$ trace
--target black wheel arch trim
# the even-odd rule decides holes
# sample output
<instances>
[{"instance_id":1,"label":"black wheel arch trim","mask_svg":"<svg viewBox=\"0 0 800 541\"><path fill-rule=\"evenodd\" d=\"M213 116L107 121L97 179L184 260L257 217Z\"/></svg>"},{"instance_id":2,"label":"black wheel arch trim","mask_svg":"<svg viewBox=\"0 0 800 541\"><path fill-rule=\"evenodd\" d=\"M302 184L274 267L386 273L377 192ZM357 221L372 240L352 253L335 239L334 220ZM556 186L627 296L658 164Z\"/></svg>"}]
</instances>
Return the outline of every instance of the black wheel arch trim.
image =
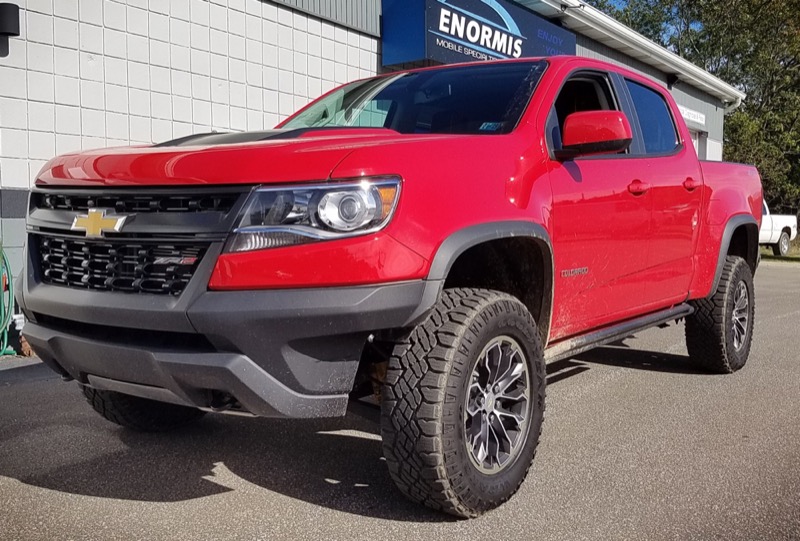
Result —
<instances>
[{"instance_id":1,"label":"black wheel arch trim","mask_svg":"<svg viewBox=\"0 0 800 541\"><path fill-rule=\"evenodd\" d=\"M751 226L755 229L754 234L754 239L749 239L748 246L748 256L746 260L753 273L755 273L759 259L759 253L758 234L759 228L758 223L752 215L746 214L739 214L730 218L725 227L722 238L713 282L710 295L713 295L719 285L731 241L736 230L743 226Z\"/></svg>"},{"instance_id":2,"label":"black wheel arch trim","mask_svg":"<svg viewBox=\"0 0 800 541\"><path fill-rule=\"evenodd\" d=\"M524 238L533 239L541 248L545 281L543 285L544 296L540 315L534 314L541 331L543 343L546 344L551 322L554 284L554 265L552 243L548 232L541 224L522 220L512 220L478 224L454 232L444 240L437 250L432 262L426 281L426 285L420 306L409 320L409 324L415 324L425 317L438 299L451 268L460 255L472 247L495 240L514 238Z\"/></svg>"}]
</instances>

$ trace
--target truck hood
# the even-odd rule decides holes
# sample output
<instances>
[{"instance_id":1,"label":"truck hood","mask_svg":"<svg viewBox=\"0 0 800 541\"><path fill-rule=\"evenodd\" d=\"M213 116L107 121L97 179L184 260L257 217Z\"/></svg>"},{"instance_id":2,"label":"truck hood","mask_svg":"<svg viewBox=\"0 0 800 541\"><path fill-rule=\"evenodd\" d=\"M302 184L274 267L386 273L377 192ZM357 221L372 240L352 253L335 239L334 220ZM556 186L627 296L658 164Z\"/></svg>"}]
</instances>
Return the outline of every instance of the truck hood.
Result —
<instances>
[{"instance_id":1,"label":"truck hood","mask_svg":"<svg viewBox=\"0 0 800 541\"><path fill-rule=\"evenodd\" d=\"M49 161L41 170L36 181L37 186L68 186L76 187L250 184L262 184L328 180L337 165L356 149L367 146L443 138L450 138L459 136L425 136L403 135L387 129L331 128L327 129L284 130L225 134L206 134L191 136L148 147L124 147L88 151L60 156Z\"/></svg>"}]
</instances>

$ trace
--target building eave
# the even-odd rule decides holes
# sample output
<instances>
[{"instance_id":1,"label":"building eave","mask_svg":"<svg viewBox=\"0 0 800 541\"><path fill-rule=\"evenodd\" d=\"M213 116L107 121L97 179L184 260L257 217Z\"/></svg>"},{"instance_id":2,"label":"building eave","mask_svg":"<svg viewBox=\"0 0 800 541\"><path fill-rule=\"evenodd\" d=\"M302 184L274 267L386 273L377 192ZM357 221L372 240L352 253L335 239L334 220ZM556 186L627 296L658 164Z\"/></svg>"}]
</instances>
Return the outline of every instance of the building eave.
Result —
<instances>
[{"instance_id":1,"label":"building eave","mask_svg":"<svg viewBox=\"0 0 800 541\"><path fill-rule=\"evenodd\" d=\"M557 19L565 27L579 34L586 36L668 74L673 74L680 80L717 98L732 109L738 106L747 95L743 92L685 59L657 44L599 10L577 0L516 0L519 4L549 19Z\"/></svg>"}]
</instances>

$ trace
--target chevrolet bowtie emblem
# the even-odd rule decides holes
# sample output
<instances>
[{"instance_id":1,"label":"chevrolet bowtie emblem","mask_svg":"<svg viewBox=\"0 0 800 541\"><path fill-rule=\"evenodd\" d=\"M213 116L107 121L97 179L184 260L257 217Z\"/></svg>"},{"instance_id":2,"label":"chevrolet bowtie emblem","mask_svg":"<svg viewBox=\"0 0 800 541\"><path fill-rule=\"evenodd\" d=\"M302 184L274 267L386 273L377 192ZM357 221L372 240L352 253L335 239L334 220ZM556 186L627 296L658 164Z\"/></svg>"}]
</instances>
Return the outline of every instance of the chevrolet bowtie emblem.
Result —
<instances>
[{"instance_id":1,"label":"chevrolet bowtie emblem","mask_svg":"<svg viewBox=\"0 0 800 541\"><path fill-rule=\"evenodd\" d=\"M128 216L106 216L106 209L89 209L88 214L76 216L70 230L79 231L85 231L87 238L98 238L103 237L104 232L119 232L123 226Z\"/></svg>"}]
</instances>

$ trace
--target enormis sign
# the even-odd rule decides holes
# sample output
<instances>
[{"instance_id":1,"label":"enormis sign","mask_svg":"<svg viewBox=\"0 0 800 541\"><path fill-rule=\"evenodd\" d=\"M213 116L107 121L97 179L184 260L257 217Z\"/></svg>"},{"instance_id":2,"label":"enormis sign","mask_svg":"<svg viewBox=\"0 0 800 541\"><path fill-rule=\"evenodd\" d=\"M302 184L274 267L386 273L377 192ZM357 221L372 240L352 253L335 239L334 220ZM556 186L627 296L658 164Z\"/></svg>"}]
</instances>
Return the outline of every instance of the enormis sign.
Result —
<instances>
[{"instance_id":1,"label":"enormis sign","mask_svg":"<svg viewBox=\"0 0 800 541\"><path fill-rule=\"evenodd\" d=\"M576 42L574 34L509 1L503 0L383 0L383 64L387 66L423 60L432 60L444 63L554 55L576 54Z\"/></svg>"}]
</instances>

